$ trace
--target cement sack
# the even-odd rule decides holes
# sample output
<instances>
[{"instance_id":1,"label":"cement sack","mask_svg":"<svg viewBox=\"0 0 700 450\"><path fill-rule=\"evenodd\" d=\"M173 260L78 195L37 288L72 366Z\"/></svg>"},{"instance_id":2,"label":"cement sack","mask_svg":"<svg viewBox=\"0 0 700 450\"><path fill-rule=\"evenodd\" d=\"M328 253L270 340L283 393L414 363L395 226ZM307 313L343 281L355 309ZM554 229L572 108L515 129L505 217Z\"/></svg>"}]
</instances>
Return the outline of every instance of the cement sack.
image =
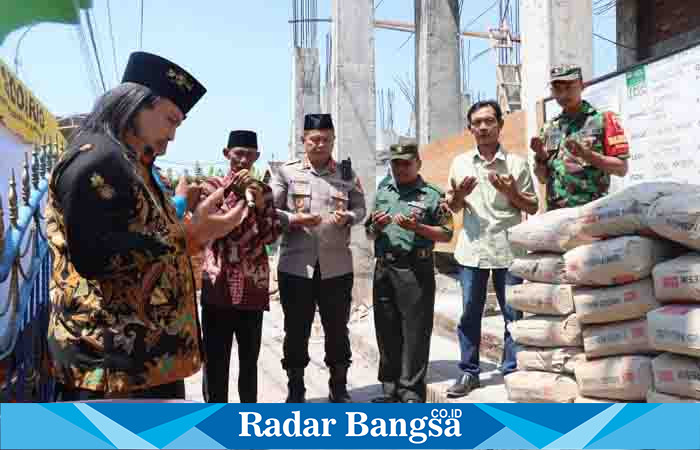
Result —
<instances>
[{"instance_id":1,"label":"cement sack","mask_svg":"<svg viewBox=\"0 0 700 450\"><path fill-rule=\"evenodd\" d=\"M552 253L533 253L521 257L515 258L510 266L509 271L514 275L529 281L554 284L563 284L564 264L564 260L562 254Z\"/></svg>"},{"instance_id":2,"label":"cement sack","mask_svg":"<svg viewBox=\"0 0 700 450\"><path fill-rule=\"evenodd\" d=\"M665 353L652 360L652 367L654 378L654 384L655 390L661 393L670 394L682 397L700 399L700 359L668 353Z\"/></svg>"},{"instance_id":3,"label":"cement sack","mask_svg":"<svg viewBox=\"0 0 700 450\"><path fill-rule=\"evenodd\" d=\"M667 305L652 311L647 314L650 341L653 348L657 350L697 357L700 357L700 306L686 305Z\"/></svg>"},{"instance_id":4,"label":"cement sack","mask_svg":"<svg viewBox=\"0 0 700 450\"><path fill-rule=\"evenodd\" d=\"M649 233L646 221L647 213L654 202L660 198L682 193L700 193L700 186L674 182L645 182L628 187L587 204L580 207L579 223L573 226L582 233L592 237L604 238Z\"/></svg>"},{"instance_id":5,"label":"cement sack","mask_svg":"<svg viewBox=\"0 0 700 450\"><path fill-rule=\"evenodd\" d=\"M645 354L655 353L650 344L646 319L641 319L600 325L596 325L584 327L583 332L583 338L585 353L587 358L591 358L618 355Z\"/></svg>"},{"instance_id":6,"label":"cement sack","mask_svg":"<svg viewBox=\"0 0 700 450\"><path fill-rule=\"evenodd\" d=\"M506 291L506 301L513 308L517 310L536 314L555 315L567 315L573 312L574 308L572 286L568 285L559 285L540 283L524 283L519 285L507 286Z\"/></svg>"},{"instance_id":7,"label":"cement sack","mask_svg":"<svg viewBox=\"0 0 700 450\"><path fill-rule=\"evenodd\" d=\"M564 278L567 283L582 286L607 286L625 284L648 277L655 265L677 255L677 247L665 241L636 236L625 236L597 242L571 250L564 255L565 265L565 273Z\"/></svg>"},{"instance_id":8,"label":"cement sack","mask_svg":"<svg viewBox=\"0 0 700 450\"><path fill-rule=\"evenodd\" d=\"M645 356L617 356L582 362L576 366L576 377L581 395L596 398L635 401L641 401L646 398L647 392L652 385L651 357Z\"/></svg>"},{"instance_id":9,"label":"cement sack","mask_svg":"<svg viewBox=\"0 0 700 450\"><path fill-rule=\"evenodd\" d=\"M530 217L527 221L510 228L508 232L509 241L514 245L533 252L546 252L563 253L568 250L591 242L595 240L581 234L576 227L580 213L578 208L563 208Z\"/></svg>"},{"instance_id":10,"label":"cement sack","mask_svg":"<svg viewBox=\"0 0 700 450\"><path fill-rule=\"evenodd\" d=\"M545 316L531 316L511 323L509 327L512 336L515 341L520 344L538 347L548 348L563 347L573 347L582 346L581 327L577 319L575 313L565 317Z\"/></svg>"},{"instance_id":11,"label":"cement sack","mask_svg":"<svg viewBox=\"0 0 700 450\"><path fill-rule=\"evenodd\" d=\"M671 260L661 263L654 267L652 274L654 282L654 289L656 298L662 303L669 302L700 302L700 254L693 252Z\"/></svg>"},{"instance_id":12,"label":"cement sack","mask_svg":"<svg viewBox=\"0 0 700 450\"><path fill-rule=\"evenodd\" d=\"M582 348L578 347L553 348L542 348L525 346L520 348L516 353L517 361L517 366L519 370L540 371L558 373L573 374L577 363L581 361L585 361L585 355Z\"/></svg>"},{"instance_id":13,"label":"cement sack","mask_svg":"<svg viewBox=\"0 0 700 450\"><path fill-rule=\"evenodd\" d=\"M646 220L650 228L658 235L679 243L696 250L700 250L700 194L689 195L681 193L676 195L661 198L654 203L648 212Z\"/></svg>"},{"instance_id":14,"label":"cement sack","mask_svg":"<svg viewBox=\"0 0 700 450\"><path fill-rule=\"evenodd\" d=\"M652 389L650 389L647 394L646 402L649 403L699 403L700 401L696 399L690 398L686 398L668 394L657 392Z\"/></svg>"},{"instance_id":15,"label":"cement sack","mask_svg":"<svg viewBox=\"0 0 700 450\"><path fill-rule=\"evenodd\" d=\"M661 306L655 298L652 279L648 278L643 280L620 286L593 288L575 288L574 293L574 301L577 317L582 324L593 324L608 323L645 317L646 313Z\"/></svg>"},{"instance_id":16,"label":"cement sack","mask_svg":"<svg viewBox=\"0 0 700 450\"><path fill-rule=\"evenodd\" d=\"M573 377L566 375L534 371L517 371L505 376L504 379L509 400L514 402L527 403L572 403L578 394L578 388L576 382Z\"/></svg>"}]
</instances>

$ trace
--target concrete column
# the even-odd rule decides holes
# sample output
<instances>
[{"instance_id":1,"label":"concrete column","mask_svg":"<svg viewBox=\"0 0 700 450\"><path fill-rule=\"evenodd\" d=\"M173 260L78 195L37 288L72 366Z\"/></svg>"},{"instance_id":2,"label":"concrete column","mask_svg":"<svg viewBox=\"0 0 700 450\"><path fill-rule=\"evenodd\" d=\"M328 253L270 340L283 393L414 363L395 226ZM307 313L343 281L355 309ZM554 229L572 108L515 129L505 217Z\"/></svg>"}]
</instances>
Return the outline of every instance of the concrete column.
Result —
<instances>
[{"instance_id":1,"label":"concrete column","mask_svg":"<svg viewBox=\"0 0 700 450\"><path fill-rule=\"evenodd\" d=\"M417 126L416 133L419 146L461 132L465 126L462 119L460 77L460 58L459 13L458 0L415 0L416 44L416 94Z\"/></svg>"},{"instance_id":2,"label":"concrete column","mask_svg":"<svg viewBox=\"0 0 700 450\"><path fill-rule=\"evenodd\" d=\"M332 76L333 98L331 103L336 132L336 142L335 153L338 160L351 157L353 168L359 177L365 193L368 211L372 206L375 194L376 172L376 99L375 74L374 1L370 0L333 0L332 11L333 21ZM362 227L356 225L353 229L351 244L354 257L355 275L354 301L369 305L371 301L371 276L373 260L373 243L367 240Z\"/></svg>"},{"instance_id":3,"label":"concrete column","mask_svg":"<svg viewBox=\"0 0 700 450\"><path fill-rule=\"evenodd\" d=\"M639 43L638 36L638 0L617 0L616 9L616 41L629 48L618 46L617 51L617 63L618 69L622 69L631 65L638 61L638 51L636 49Z\"/></svg>"},{"instance_id":4,"label":"concrete column","mask_svg":"<svg viewBox=\"0 0 700 450\"><path fill-rule=\"evenodd\" d=\"M310 113L321 113L321 92L320 79L319 52L317 48L303 48L293 47L292 102L292 123L290 133L290 159L303 158L304 150L301 141L303 135L304 115Z\"/></svg>"},{"instance_id":5,"label":"concrete column","mask_svg":"<svg viewBox=\"0 0 700 450\"><path fill-rule=\"evenodd\" d=\"M536 108L537 102L550 96L549 81L549 73L552 66L563 64L576 64L581 66L585 81L593 77L593 29L592 0L521 0L521 15L523 75L522 95L524 108L527 112L527 129L528 137L534 136L538 132Z\"/></svg>"}]
</instances>

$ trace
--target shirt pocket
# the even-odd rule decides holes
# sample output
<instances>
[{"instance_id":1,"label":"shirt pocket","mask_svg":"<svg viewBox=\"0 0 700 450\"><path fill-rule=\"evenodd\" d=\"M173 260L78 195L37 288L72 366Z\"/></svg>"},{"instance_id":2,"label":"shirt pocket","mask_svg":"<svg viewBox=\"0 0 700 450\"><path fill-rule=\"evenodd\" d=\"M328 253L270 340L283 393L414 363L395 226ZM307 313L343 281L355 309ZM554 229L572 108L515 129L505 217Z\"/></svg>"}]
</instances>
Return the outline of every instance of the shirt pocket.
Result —
<instances>
[{"instance_id":1,"label":"shirt pocket","mask_svg":"<svg viewBox=\"0 0 700 450\"><path fill-rule=\"evenodd\" d=\"M311 204L311 186L310 181L303 179L293 179L288 192L288 206L289 210L298 213L306 213L310 212Z\"/></svg>"}]
</instances>

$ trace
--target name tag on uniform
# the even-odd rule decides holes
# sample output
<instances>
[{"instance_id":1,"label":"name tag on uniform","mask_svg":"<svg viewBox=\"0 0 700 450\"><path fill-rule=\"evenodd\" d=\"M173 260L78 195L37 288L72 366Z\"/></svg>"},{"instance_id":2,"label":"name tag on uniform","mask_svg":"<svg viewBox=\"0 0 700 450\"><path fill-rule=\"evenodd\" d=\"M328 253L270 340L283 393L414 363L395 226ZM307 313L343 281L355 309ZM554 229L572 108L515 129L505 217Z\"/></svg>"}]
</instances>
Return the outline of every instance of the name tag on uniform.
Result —
<instances>
[{"instance_id":1,"label":"name tag on uniform","mask_svg":"<svg viewBox=\"0 0 700 450\"><path fill-rule=\"evenodd\" d=\"M603 133L603 129L599 127L584 127L580 132L580 134L584 137L598 137L602 135Z\"/></svg>"},{"instance_id":2,"label":"name tag on uniform","mask_svg":"<svg viewBox=\"0 0 700 450\"><path fill-rule=\"evenodd\" d=\"M309 191L310 183L308 180L300 179L292 179L292 195L309 195Z\"/></svg>"}]
</instances>

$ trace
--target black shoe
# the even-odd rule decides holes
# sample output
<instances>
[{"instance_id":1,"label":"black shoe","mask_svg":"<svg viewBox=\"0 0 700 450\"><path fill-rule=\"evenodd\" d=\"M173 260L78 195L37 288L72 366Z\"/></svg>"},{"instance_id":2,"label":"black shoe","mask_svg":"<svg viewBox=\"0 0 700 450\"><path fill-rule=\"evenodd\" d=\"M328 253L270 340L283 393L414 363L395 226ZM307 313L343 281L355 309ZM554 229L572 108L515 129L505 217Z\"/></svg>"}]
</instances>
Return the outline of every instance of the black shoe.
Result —
<instances>
[{"instance_id":1,"label":"black shoe","mask_svg":"<svg viewBox=\"0 0 700 450\"><path fill-rule=\"evenodd\" d=\"M331 376L329 382L329 400L333 403L351 403L352 399L347 391L347 373L348 367L344 366L337 366L335 367L331 367L330 372Z\"/></svg>"},{"instance_id":2,"label":"black shoe","mask_svg":"<svg viewBox=\"0 0 700 450\"><path fill-rule=\"evenodd\" d=\"M333 403L352 403L352 399L347 391L346 385L329 385L329 401Z\"/></svg>"},{"instance_id":3,"label":"black shoe","mask_svg":"<svg viewBox=\"0 0 700 450\"><path fill-rule=\"evenodd\" d=\"M406 400L402 403L424 403L417 399L411 398Z\"/></svg>"},{"instance_id":4,"label":"black shoe","mask_svg":"<svg viewBox=\"0 0 700 450\"><path fill-rule=\"evenodd\" d=\"M473 390L480 387L480 382L477 376L469 374L464 374L458 379L456 381L451 387L447 389L446 394L448 398L457 398L465 396L469 394Z\"/></svg>"},{"instance_id":5,"label":"black shoe","mask_svg":"<svg viewBox=\"0 0 700 450\"><path fill-rule=\"evenodd\" d=\"M304 370L303 368L299 369L287 369L288 381L288 396L285 403L305 403Z\"/></svg>"}]
</instances>

